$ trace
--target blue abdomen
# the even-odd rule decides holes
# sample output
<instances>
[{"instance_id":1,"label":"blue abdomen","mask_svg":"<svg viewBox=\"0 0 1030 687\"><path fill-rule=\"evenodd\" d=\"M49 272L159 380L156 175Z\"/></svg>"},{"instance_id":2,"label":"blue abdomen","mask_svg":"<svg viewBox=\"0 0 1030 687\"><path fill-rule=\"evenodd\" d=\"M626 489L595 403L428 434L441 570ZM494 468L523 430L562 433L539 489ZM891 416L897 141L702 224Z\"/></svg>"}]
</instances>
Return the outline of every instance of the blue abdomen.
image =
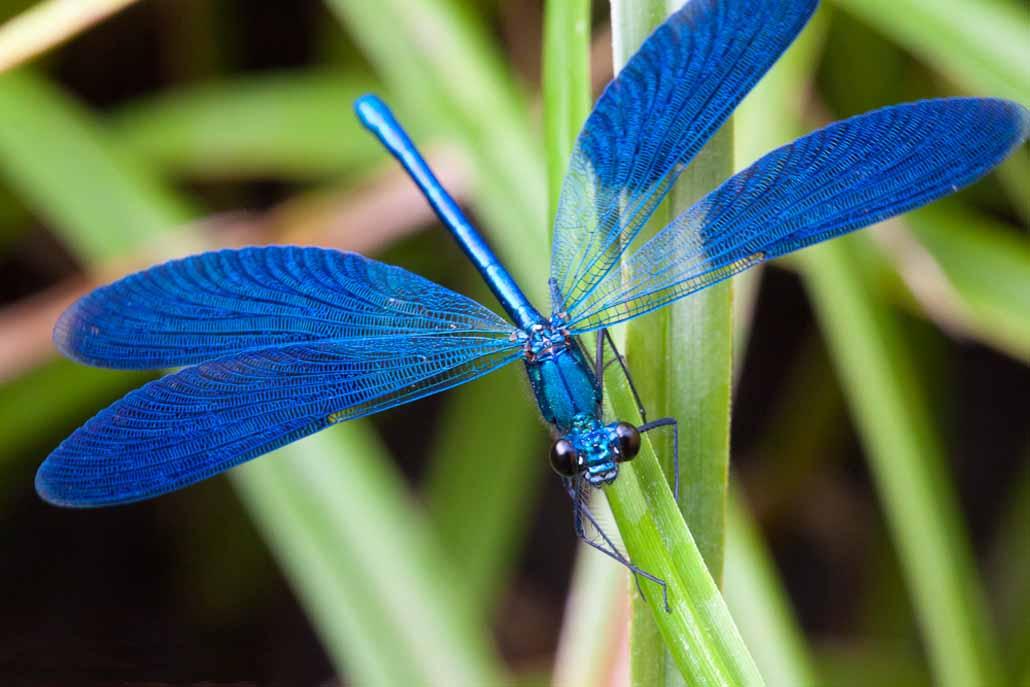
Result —
<instances>
[{"instance_id":1,"label":"blue abdomen","mask_svg":"<svg viewBox=\"0 0 1030 687\"><path fill-rule=\"evenodd\" d=\"M539 407L546 421L556 426L563 432L568 431L576 415L584 414L595 415L600 397L595 378L585 357L577 345L573 344L542 358L526 361L526 369Z\"/></svg>"}]
</instances>

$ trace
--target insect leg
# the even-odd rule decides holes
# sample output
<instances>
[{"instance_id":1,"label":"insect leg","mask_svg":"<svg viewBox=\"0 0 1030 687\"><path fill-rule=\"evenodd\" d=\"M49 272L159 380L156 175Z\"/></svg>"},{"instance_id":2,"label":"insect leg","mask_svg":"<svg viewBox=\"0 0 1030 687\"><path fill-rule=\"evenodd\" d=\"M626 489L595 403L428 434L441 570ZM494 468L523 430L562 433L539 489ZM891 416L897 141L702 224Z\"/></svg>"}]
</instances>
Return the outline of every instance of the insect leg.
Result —
<instances>
[{"instance_id":1,"label":"insect leg","mask_svg":"<svg viewBox=\"0 0 1030 687\"><path fill-rule=\"evenodd\" d=\"M595 355L595 376L599 383L603 388L603 375L608 366L603 361L604 353L603 349L604 339L603 333L607 330L601 329L597 334L596 338Z\"/></svg>"},{"instance_id":2,"label":"insect leg","mask_svg":"<svg viewBox=\"0 0 1030 687\"><path fill-rule=\"evenodd\" d=\"M623 554L618 550L611 539L604 531L583 500L583 496L569 479L566 484L566 488L574 503L574 529L577 537L598 551L611 558L628 569L634 576L634 582L642 598L647 599L640 582L640 577L644 578L660 586L662 590L664 607L667 612L672 612L668 602L668 590L666 581L636 566ZM588 535L583 524L583 517L587 520L603 541L596 541Z\"/></svg>"},{"instance_id":3,"label":"insect leg","mask_svg":"<svg viewBox=\"0 0 1030 687\"><path fill-rule=\"evenodd\" d=\"M646 422L636 429L642 434L654 429L661 427L671 426L673 434L673 452L674 496L677 501L679 500L680 473L679 466L679 458L678 423L676 419L671 417L665 417L650 422Z\"/></svg>"},{"instance_id":4,"label":"insect leg","mask_svg":"<svg viewBox=\"0 0 1030 687\"><path fill-rule=\"evenodd\" d=\"M636 388L624 358L615 345L614 341L607 329L601 329L598 334L599 346L601 338L607 340L608 344L615 355L615 359L619 364L626 378L636 403L643 423L646 424L647 420L646 412L639 394Z\"/></svg>"}]
</instances>

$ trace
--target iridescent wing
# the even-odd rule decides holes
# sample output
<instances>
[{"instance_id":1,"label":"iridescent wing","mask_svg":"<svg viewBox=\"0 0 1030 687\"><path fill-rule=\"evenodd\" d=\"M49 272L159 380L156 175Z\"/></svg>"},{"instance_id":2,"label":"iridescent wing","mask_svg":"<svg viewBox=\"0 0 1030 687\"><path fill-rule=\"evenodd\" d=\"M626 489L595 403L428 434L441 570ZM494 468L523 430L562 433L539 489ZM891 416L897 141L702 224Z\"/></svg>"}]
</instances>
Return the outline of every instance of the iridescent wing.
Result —
<instances>
[{"instance_id":1,"label":"iridescent wing","mask_svg":"<svg viewBox=\"0 0 1030 687\"><path fill-rule=\"evenodd\" d=\"M442 337L385 336L371 341L358 339L292 344L256 349L179 371L131 392L79 428L50 455L37 472L36 489L43 498L57 505L83 507L102 506L141 500L182 488L336 423L378 412L471 380L521 357L519 345L506 339L459 334Z\"/></svg>"},{"instance_id":2,"label":"iridescent wing","mask_svg":"<svg viewBox=\"0 0 1030 687\"><path fill-rule=\"evenodd\" d=\"M83 297L61 317L55 331L56 344L69 356L92 364L135 369L199 364L145 385L102 411L62 443L38 469L36 488L47 501L66 506L97 506L141 500L189 485L338 422L364 416L456 386L520 358L521 346L511 335L514 328L482 305L409 272L356 255L318 248L270 247L205 253L145 270Z\"/></svg>"},{"instance_id":3,"label":"iridescent wing","mask_svg":"<svg viewBox=\"0 0 1030 687\"><path fill-rule=\"evenodd\" d=\"M992 99L957 98L933 100L894 106L839 122L772 152L724 183L640 247L624 263L624 270L613 272L569 308L570 330L580 333L631 319L767 260L849 232L928 203L975 181L1001 162L1030 135L1030 112L1016 103Z\"/></svg>"},{"instance_id":4,"label":"iridescent wing","mask_svg":"<svg viewBox=\"0 0 1030 687\"><path fill-rule=\"evenodd\" d=\"M189 365L266 346L345 339L373 341L381 337L468 334L506 338L514 328L484 306L410 272L354 254L313 247L263 247L205 253L153 267L96 290L79 300L62 315L54 330L54 342L66 356L88 364L127 369L152 369Z\"/></svg>"},{"instance_id":5,"label":"iridescent wing","mask_svg":"<svg viewBox=\"0 0 1030 687\"><path fill-rule=\"evenodd\" d=\"M666 20L647 40L601 96L578 139L562 189L555 224L551 276L564 302L551 304L555 310L568 309L587 295L609 272L667 194L680 173L803 28L815 8L817 0L692 0Z\"/></svg>"}]
</instances>

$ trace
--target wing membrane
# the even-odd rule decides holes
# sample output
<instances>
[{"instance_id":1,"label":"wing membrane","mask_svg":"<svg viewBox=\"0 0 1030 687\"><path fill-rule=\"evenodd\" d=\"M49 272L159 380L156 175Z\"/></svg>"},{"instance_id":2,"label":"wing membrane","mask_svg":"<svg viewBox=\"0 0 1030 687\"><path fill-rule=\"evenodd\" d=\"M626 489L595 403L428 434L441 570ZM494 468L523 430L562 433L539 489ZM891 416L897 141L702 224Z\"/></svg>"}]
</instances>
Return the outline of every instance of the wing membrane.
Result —
<instances>
[{"instance_id":1,"label":"wing membrane","mask_svg":"<svg viewBox=\"0 0 1030 687\"><path fill-rule=\"evenodd\" d=\"M726 278L760 262L860 228L933 201L977 180L1005 158L1030 135L1030 112L1016 103L991 99L954 98L925 101L890 107L831 125L768 154L682 214L625 260L625 271L611 273L569 312L571 329L578 333L628 320Z\"/></svg>"},{"instance_id":2,"label":"wing membrane","mask_svg":"<svg viewBox=\"0 0 1030 687\"><path fill-rule=\"evenodd\" d=\"M260 349L188 368L150 383L130 393L100 413L64 441L42 464L36 478L37 491L48 501L63 506L93 507L141 500L184 487L336 423L364 416L461 384L517 359L522 354L518 344L509 341L464 335L448 337L388 338L372 344L350 340L296 344Z\"/></svg>"},{"instance_id":3,"label":"wing membrane","mask_svg":"<svg viewBox=\"0 0 1030 687\"><path fill-rule=\"evenodd\" d=\"M604 278L667 194L679 174L802 29L815 8L816 0L692 0L663 23L636 53L602 95L578 139L562 189L555 225L551 273L565 302L552 304L555 309L572 310Z\"/></svg>"},{"instance_id":4,"label":"wing membrane","mask_svg":"<svg viewBox=\"0 0 1030 687\"><path fill-rule=\"evenodd\" d=\"M505 338L514 328L480 304L410 272L354 254L313 247L266 247L210 252L156 266L96 290L79 300L60 317L53 336L56 344L65 355L92 365L129 369L148 369L189 365L265 346L354 338L370 339L404 334L412 336L464 333Z\"/></svg>"}]
</instances>

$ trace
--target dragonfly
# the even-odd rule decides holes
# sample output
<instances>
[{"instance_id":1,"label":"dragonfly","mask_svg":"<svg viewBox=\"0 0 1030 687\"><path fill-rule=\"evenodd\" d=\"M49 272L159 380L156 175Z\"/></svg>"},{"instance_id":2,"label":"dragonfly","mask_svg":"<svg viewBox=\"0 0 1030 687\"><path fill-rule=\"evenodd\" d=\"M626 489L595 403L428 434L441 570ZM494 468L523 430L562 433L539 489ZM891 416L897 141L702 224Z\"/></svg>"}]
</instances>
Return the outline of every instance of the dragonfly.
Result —
<instances>
[{"instance_id":1,"label":"dragonfly","mask_svg":"<svg viewBox=\"0 0 1030 687\"><path fill-rule=\"evenodd\" d=\"M1030 133L1030 112L1015 102L986 98L947 98L896 105L835 123L769 153L724 183L646 240L640 234L685 168L800 32L816 9L816 0L691 0L658 27L599 97L574 146L554 222L548 309L537 309L436 177L387 106L373 94L356 101L356 115L402 165L497 298L507 316L411 272L355 254L315 247L267 246L204 253L145 269L83 296L59 317L53 337L61 353L85 364L124 369L182 368L127 394L77 429L45 459L36 476L36 490L47 501L61 506L94 507L140 501L186 487L327 427L369 415L449 389L521 360L542 416L554 431L550 462L574 500L575 533L640 576L665 584L632 564L607 535L586 535L587 526L603 533L582 495L617 480L620 466L638 455L642 434L660 428L679 434L675 418L649 420L637 394L641 424L603 416L605 353L633 380L609 330L761 263L916 208L978 180L1020 146ZM596 345L586 346L581 337L592 332Z\"/></svg>"}]
</instances>

